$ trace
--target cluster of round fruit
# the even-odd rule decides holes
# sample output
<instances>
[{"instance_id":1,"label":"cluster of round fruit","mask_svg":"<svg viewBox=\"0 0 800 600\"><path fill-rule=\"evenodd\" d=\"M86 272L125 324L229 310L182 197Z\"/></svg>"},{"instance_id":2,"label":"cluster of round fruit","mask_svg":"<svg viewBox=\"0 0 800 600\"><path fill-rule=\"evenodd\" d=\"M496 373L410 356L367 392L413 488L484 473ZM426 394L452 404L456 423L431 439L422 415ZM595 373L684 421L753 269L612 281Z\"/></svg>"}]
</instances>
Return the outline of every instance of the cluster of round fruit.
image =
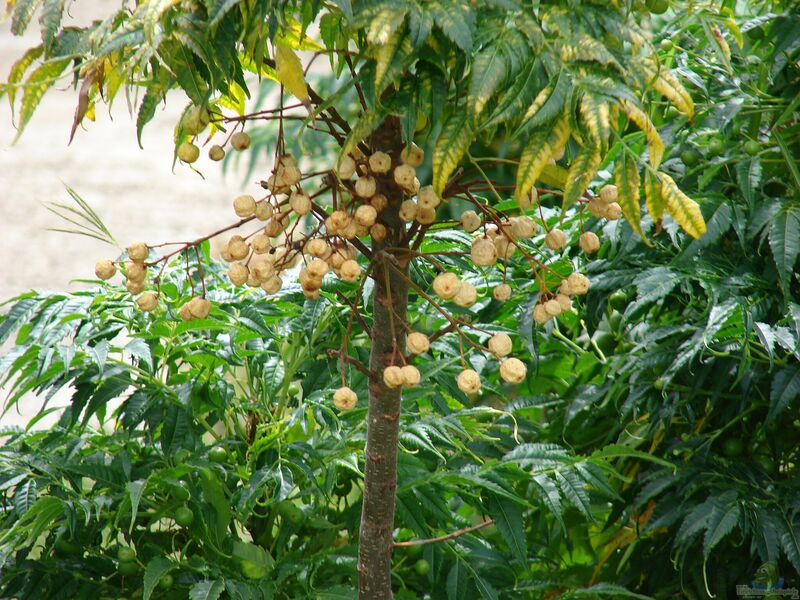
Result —
<instances>
[{"instance_id":1,"label":"cluster of round fruit","mask_svg":"<svg viewBox=\"0 0 800 600\"><path fill-rule=\"evenodd\" d=\"M507 356L512 352L513 344L511 337L505 333L496 333L489 339L487 345L488 351L500 361L499 373L502 379L508 383L517 384L521 383L526 377L526 366L521 360ZM413 365L398 366L391 365L384 368L382 376L384 384L389 388L414 387L420 382L421 376L419 370ZM472 369L464 369L457 375L456 382L459 389L469 395L477 394L481 388L481 380L479 374ZM406 349L410 355L417 355L425 353L430 349L430 340L424 333L413 331L406 336ZM344 386L335 391L333 398L334 405L341 410L345 411L353 409L356 405L358 400L356 393L349 387Z\"/></svg>"},{"instance_id":2,"label":"cluster of round fruit","mask_svg":"<svg viewBox=\"0 0 800 600\"><path fill-rule=\"evenodd\" d=\"M120 261L124 268L123 274L126 280L126 289L133 295L140 294L137 299L137 305L143 312L150 312L156 309L158 305L158 293L153 291L145 291L147 283L149 248L144 242L137 242L127 247L128 261ZM203 297L195 296L181 306L179 310L179 316L184 320L204 319L209 315L212 303ZM98 260L95 266L95 275L102 280L109 280L117 273L117 263L109 259Z\"/></svg>"},{"instance_id":3,"label":"cluster of round fruit","mask_svg":"<svg viewBox=\"0 0 800 600\"><path fill-rule=\"evenodd\" d=\"M187 110L180 123L181 132L193 137L204 131L210 122L210 114L207 108L194 106ZM177 155L180 160L189 164L196 162L199 158L200 148L191 141L184 141L177 147ZM250 145L251 141L249 135L242 131L232 133L230 140L231 146L236 150L246 150ZM221 161L225 155L225 148L221 145L215 144L210 147L208 154L209 158L214 161Z\"/></svg>"},{"instance_id":4,"label":"cluster of round fruit","mask_svg":"<svg viewBox=\"0 0 800 600\"><path fill-rule=\"evenodd\" d=\"M605 218L611 220L616 220L620 218L622 214L621 207L618 202L618 191L615 185L610 184L602 187L599 193L590 200L587 204L587 208L592 215L598 218Z\"/></svg>"},{"instance_id":5,"label":"cluster of round fruit","mask_svg":"<svg viewBox=\"0 0 800 600\"><path fill-rule=\"evenodd\" d=\"M542 296L542 301L534 307L533 316L535 321L540 324L544 324L553 318L565 312L572 310L572 297L586 294L590 286L590 282L588 278L581 273L574 272L562 281L557 294L552 295L546 300L546 296Z\"/></svg>"}]
</instances>

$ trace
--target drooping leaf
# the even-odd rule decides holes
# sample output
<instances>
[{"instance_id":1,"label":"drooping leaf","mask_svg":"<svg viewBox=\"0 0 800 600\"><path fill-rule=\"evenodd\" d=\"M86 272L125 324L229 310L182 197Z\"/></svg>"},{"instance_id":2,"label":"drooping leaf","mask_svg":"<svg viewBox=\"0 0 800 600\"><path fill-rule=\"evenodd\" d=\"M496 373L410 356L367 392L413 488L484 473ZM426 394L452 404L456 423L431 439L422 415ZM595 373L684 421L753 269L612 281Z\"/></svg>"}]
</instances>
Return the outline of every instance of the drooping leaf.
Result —
<instances>
[{"instance_id":1,"label":"drooping leaf","mask_svg":"<svg viewBox=\"0 0 800 600\"><path fill-rule=\"evenodd\" d=\"M462 110L453 112L444 123L434 148L432 157L433 183L434 190L441 198L449 179L463 157L472 141L473 133L466 112Z\"/></svg>"},{"instance_id":2,"label":"drooping leaf","mask_svg":"<svg viewBox=\"0 0 800 600\"><path fill-rule=\"evenodd\" d=\"M473 35L475 27L475 16L470 3L463 0L432 0L428 5L428 9L433 15L436 25L441 29L443 33L464 51L467 52L471 50L473 43Z\"/></svg>"},{"instance_id":3,"label":"drooping leaf","mask_svg":"<svg viewBox=\"0 0 800 600\"><path fill-rule=\"evenodd\" d=\"M302 65L299 58L288 44L281 39L277 39L275 45L275 53L276 75L284 88L304 103L308 103L310 99Z\"/></svg>"},{"instance_id":4,"label":"drooping leaf","mask_svg":"<svg viewBox=\"0 0 800 600\"><path fill-rule=\"evenodd\" d=\"M800 367L794 363L786 366L774 376L770 391L770 406L767 418L767 422L773 422L793 401L797 401L800 396Z\"/></svg>"},{"instance_id":5,"label":"drooping leaf","mask_svg":"<svg viewBox=\"0 0 800 600\"><path fill-rule=\"evenodd\" d=\"M699 238L706 230L706 225L698 204L681 191L677 185L671 177L663 172L659 172L658 176L661 182L662 191L665 201L667 211L683 229L686 233L695 238Z\"/></svg>"},{"instance_id":6,"label":"drooping leaf","mask_svg":"<svg viewBox=\"0 0 800 600\"><path fill-rule=\"evenodd\" d=\"M143 600L149 600L157 586L160 579L173 568L172 564L166 557L158 556L149 561L145 569L143 584Z\"/></svg>"},{"instance_id":7,"label":"drooping leaf","mask_svg":"<svg viewBox=\"0 0 800 600\"><path fill-rule=\"evenodd\" d=\"M518 504L504 498L495 497L490 505L490 513L494 520L497 527L512 553L516 558L524 563L527 559L527 546L523 521L522 512Z\"/></svg>"},{"instance_id":8,"label":"drooping leaf","mask_svg":"<svg viewBox=\"0 0 800 600\"><path fill-rule=\"evenodd\" d=\"M39 20L41 26L43 45L49 50L52 46L57 32L61 22L66 0L44 0L44 2Z\"/></svg>"},{"instance_id":9,"label":"drooping leaf","mask_svg":"<svg viewBox=\"0 0 800 600\"><path fill-rule=\"evenodd\" d=\"M14 8L11 24L11 32L15 35L21 35L25 32L32 17L42 0L18 0L9 4L9 8Z\"/></svg>"},{"instance_id":10,"label":"drooping leaf","mask_svg":"<svg viewBox=\"0 0 800 600\"><path fill-rule=\"evenodd\" d=\"M731 502L726 495L715 500L715 505L709 517L704 540L703 554L705 559L709 557L711 552L716 545L733 530L738 521L740 513L740 507L736 501L735 492Z\"/></svg>"},{"instance_id":11,"label":"drooping leaf","mask_svg":"<svg viewBox=\"0 0 800 600\"><path fill-rule=\"evenodd\" d=\"M773 219L769 229L769 243L775 263L777 267L781 285L787 295L794 273L794 268L800 249L800 210L788 209L778 213Z\"/></svg>"},{"instance_id":12,"label":"drooping leaf","mask_svg":"<svg viewBox=\"0 0 800 600\"><path fill-rule=\"evenodd\" d=\"M627 152L622 152L618 157L615 172L615 180L618 191L618 202L626 219L634 231L647 243L641 224L640 189L640 178L636 161L629 156Z\"/></svg>"},{"instance_id":13,"label":"drooping leaf","mask_svg":"<svg viewBox=\"0 0 800 600\"><path fill-rule=\"evenodd\" d=\"M218 600L224 590L224 584L222 580L204 580L193 585L189 592L189 600Z\"/></svg>"},{"instance_id":14,"label":"drooping leaf","mask_svg":"<svg viewBox=\"0 0 800 600\"><path fill-rule=\"evenodd\" d=\"M591 143L581 147L577 154L570 165L564 190L562 208L566 209L577 201L584 193L597 172L601 163L602 158L599 145Z\"/></svg>"},{"instance_id":15,"label":"drooping leaf","mask_svg":"<svg viewBox=\"0 0 800 600\"><path fill-rule=\"evenodd\" d=\"M69 59L61 59L48 62L46 62L35 69L27 79L24 85L17 136L18 138L33 115L43 96L46 91L55 84L59 77L71 62Z\"/></svg>"},{"instance_id":16,"label":"drooping leaf","mask_svg":"<svg viewBox=\"0 0 800 600\"><path fill-rule=\"evenodd\" d=\"M569 136L569 119L565 116L542 128L529 139L520 159L516 180L515 198L522 199L528 194L550 159L555 153L557 149L564 145Z\"/></svg>"},{"instance_id":17,"label":"drooping leaf","mask_svg":"<svg viewBox=\"0 0 800 600\"><path fill-rule=\"evenodd\" d=\"M648 145L649 161L652 168L656 169L660 166L664 153L664 146L655 126L647 115L640 108L630 101L622 99L620 104L626 114L639 128L644 133Z\"/></svg>"},{"instance_id":18,"label":"drooping leaf","mask_svg":"<svg viewBox=\"0 0 800 600\"><path fill-rule=\"evenodd\" d=\"M403 22L409 10L407 6L386 6L379 11L372 19L367 34L367 40L370 44L381 45L388 43L391 37Z\"/></svg>"},{"instance_id":19,"label":"drooping leaf","mask_svg":"<svg viewBox=\"0 0 800 600\"><path fill-rule=\"evenodd\" d=\"M655 222L660 221L663 217L665 206L665 201L660 180L649 171L646 171L644 184L646 205L649 213Z\"/></svg>"},{"instance_id":20,"label":"drooping leaf","mask_svg":"<svg viewBox=\"0 0 800 600\"><path fill-rule=\"evenodd\" d=\"M375 51L376 68L375 73L375 96L379 97L387 86L407 67L406 63L413 50L410 39L404 28L400 28L391 34L387 42L378 46Z\"/></svg>"},{"instance_id":21,"label":"drooping leaf","mask_svg":"<svg viewBox=\"0 0 800 600\"><path fill-rule=\"evenodd\" d=\"M502 47L498 42L481 50L475 58L473 62L469 85L469 90L467 98L467 105L472 117L473 121L477 122L490 98L494 95L495 91L505 78L508 65Z\"/></svg>"},{"instance_id":22,"label":"drooping leaf","mask_svg":"<svg viewBox=\"0 0 800 600\"><path fill-rule=\"evenodd\" d=\"M590 93L585 93L581 101L580 108L580 113L584 124L598 147L602 149L606 147L611 130L610 119L610 111L609 104Z\"/></svg>"}]
</instances>

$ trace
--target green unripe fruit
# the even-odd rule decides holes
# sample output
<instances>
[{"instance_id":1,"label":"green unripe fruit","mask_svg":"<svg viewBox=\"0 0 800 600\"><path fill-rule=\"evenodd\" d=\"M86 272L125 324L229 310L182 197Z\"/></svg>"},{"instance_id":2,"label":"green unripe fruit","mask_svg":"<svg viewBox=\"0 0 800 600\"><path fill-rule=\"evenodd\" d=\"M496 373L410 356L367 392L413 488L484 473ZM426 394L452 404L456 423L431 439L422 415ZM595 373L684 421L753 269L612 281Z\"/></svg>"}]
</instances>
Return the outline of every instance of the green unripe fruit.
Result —
<instances>
[{"instance_id":1,"label":"green unripe fruit","mask_svg":"<svg viewBox=\"0 0 800 600\"><path fill-rule=\"evenodd\" d=\"M179 483L171 488L170 493L171 497L178 501L183 502L187 501L190 497L190 493L188 489L185 484Z\"/></svg>"},{"instance_id":2,"label":"green unripe fruit","mask_svg":"<svg viewBox=\"0 0 800 600\"><path fill-rule=\"evenodd\" d=\"M659 377L654 381L653 386L655 389L660 391L663 390L665 383L663 379Z\"/></svg>"},{"instance_id":3,"label":"green unripe fruit","mask_svg":"<svg viewBox=\"0 0 800 600\"><path fill-rule=\"evenodd\" d=\"M414 568L417 574L421 576L426 576L430 571L430 563L424 559L420 559L415 563Z\"/></svg>"},{"instance_id":4,"label":"green unripe fruit","mask_svg":"<svg viewBox=\"0 0 800 600\"><path fill-rule=\"evenodd\" d=\"M136 557L135 550L129 547L124 546L119 548L117 553L117 557L120 562L130 562L135 561Z\"/></svg>"},{"instance_id":5,"label":"green unripe fruit","mask_svg":"<svg viewBox=\"0 0 800 600\"><path fill-rule=\"evenodd\" d=\"M671 51L674 47L674 44L671 39L667 38L664 39L660 41L659 47L662 51L667 52Z\"/></svg>"},{"instance_id":6,"label":"green unripe fruit","mask_svg":"<svg viewBox=\"0 0 800 600\"><path fill-rule=\"evenodd\" d=\"M196 135L203 131L207 126L210 120L207 109L200 107L192 107L186 114L182 122L182 127L184 132L190 135Z\"/></svg>"},{"instance_id":7,"label":"green unripe fruit","mask_svg":"<svg viewBox=\"0 0 800 600\"><path fill-rule=\"evenodd\" d=\"M208 451L208 457L211 462L220 463L224 462L228 456L228 452L224 447L220 446L215 446Z\"/></svg>"},{"instance_id":8,"label":"green unripe fruit","mask_svg":"<svg viewBox=\"0 0 800 600\"><path fill-rule=\"evenodd\" d=\"M234 149L239 151L247 149L250 145L251 141L250 136L244 132L236 132L231 138L231 144Z\"/></svg>"},{"instance_id":9,"label":"green unripe fruit","mask_svg":"<svg viewBox=\"0 0 800 600\"><path fill-rule=\"evenodd\" d=\"M627 306L628 302L628 298L626 292L622 290L617 290L610 295L608 299L608 303L611 308L617 311L622 312Z\"/></svg>"},{"instance_id":10,"label":"green unripe fruit","mask_svg":"<svg viewBox=\"0 0 800 600\"><path fill-rule=\"evenodd\" d=\"M662 14L668 10L670 5L669 0L646 0L646 6L648 10L652 13L657 14Z\"/></svg>"},{"instance_id":11,"label":"green unripe fruit","mask_svg":"<svg viewBox=\"0 0 800 600\"><path fill-rule=\"evenodd\" d=\"M65 556L70 555L76 555L81 554L81 549L75 544L61 537L56 540L54 547L55 551L57 555Z\"/></svg>"},{"instance_id":12,"label":"green unripe fruit","mask_svg":"<svg viewBox=\"0 0 800 600\"><path fill-rule=\"evenodd\" d=\"M181 507L176 510L174 518L177 524L182 527L187 527L191 525L194 519L194 513L190 508L186 507Z\"/></svg>"},{"instance_id":13,"label":"green unripe fruit","mask_svg":"<svg viewBox=\"0 0 800 600\"><path fill-rule=\"evenodd\" d=\"M118 563L118 567L117 568L119 573L124 576L132 576L138 573L139 569L139 565L134 561L123 561Z\"/></svg>"},{"instance_id":14,"label":"green unripe fruit","mask_svg":"<svg viewBox=\"0 0 800 600\"><path fill-rule=\"evenodd\" d=\"M710 141L708 148L708 152L709 156L718 156L724 153L725 149L724 143L720 138L715 138Z\"/></svg>"},{"instance_id":15,"label":"green unripe fruit","mask_svg":"<svg viewBox=\"0 0 800 600\"><path fill-rule=\"evenodd\" d=\"M158 582L158 587L162 589L170 589L173 585L174 581L172 576L168 573L160 578Z\"/></svg>"},{"instance_id":16,"label":"green unripe fruit","mask_svg":"<svg viewBox=\"0 0 800 600\"><path fill-rule=\"evenodd\" d=\"M744 449L744 444L740 439L736 438L727 438L723 443L722 447L722 451L725 456L732 457L736 457L741 455Z\"/></svg>"},{"instance_id":17,"label":"green unripe fruit","mask_svg":"<svg viewBox=\"0 0 800 600\"><path fill-rule=\"evenodd\" d=\"M279 503L277 508L280 515L291 523L296 525L301 523L305 517L305 513L300 508L290 501L285 500Z\"/></svg>"},{"instance_id":18,"label":"green unripe fruit","mask_svg":"<svg viewBox=\"0 0 800 600\"><path fill-rule=\"evenodd\" d=\"M291 383L288 387L287 392L289 396L295 396L299 394L301 390L300 386L296 383Z\"/></svg>"},{"instance_id":19,"label":"green unripe fruit","mask_svg":"<svg viewBox=\"0 0 800 600\"><path fill-rule=\"evenodd\" d=\"M699 161L699 157L697 153L693 150L688 149L681 152L680 157L681 161L688 167L692 167L697 165Z\"/></svg>"},{"instance_id":20,"label":"green unripe fruit","mask_svg":"<svg viewBox=\"0 0 800 600\"><path fill-rule=\"evenodd\" d=\"M748 140L744 145L744 150L747 155L752 156L757 155L760 151L760 145L757 141L753 140Z\"/></svg>"},{"instance_id":21,"label":"green unripe fruit","mask_svg":"<svg viewBox=\"0 0 800 600\"><path fill-rule=\"evenodd\" d=\"M188 142L183 142L178 148L177 155L180 160L186 163L194 163L199 157L200 152L198 147L192 143Z\"/></svg>"},{"instance_id":22,"label":"green unripe fruit","mask_svg":"<svg viewBox=\"0 0 800 600\"><path fill-rule=\"evenodd\" d=\"M223 159L225 155L225 150L219 145L213 145L209 150L208 154L210 159L214 161L219 161Z\"/></svg>"}]
</instances>

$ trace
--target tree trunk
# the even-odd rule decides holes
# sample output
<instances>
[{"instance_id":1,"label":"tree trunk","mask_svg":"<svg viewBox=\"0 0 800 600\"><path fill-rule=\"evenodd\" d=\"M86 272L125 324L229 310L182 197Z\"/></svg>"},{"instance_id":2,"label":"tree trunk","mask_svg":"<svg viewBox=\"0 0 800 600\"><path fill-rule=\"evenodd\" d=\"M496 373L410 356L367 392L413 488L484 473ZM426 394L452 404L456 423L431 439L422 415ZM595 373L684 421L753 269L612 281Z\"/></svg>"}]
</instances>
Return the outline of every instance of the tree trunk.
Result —
<instances>
[{"instance_id":1,"label":"tree trunk","mask_svg":"<svg viewBox=\"0 0 800 600\"><path fill-rule=\"evenodd\" d=\"M408 297L408 265L398 263L384 248L402 246L405 227L397 212L403 197L401 192L395 188L382 190L389 200L389 205L381 214L381 218L389 232L384 241L373 243L372 276L374 280L372 342L370 365L368 424L365 458L365 475L359 546L359 600L392 600L391 572L395 504L401 389L389 389L384 383L382 374L385 367L399 362L405 347L405 325ZM388 119L372 137L372 147L392 154L395 164L401 147L399 124L396 119Z\"/></svg>"}]
</instances>

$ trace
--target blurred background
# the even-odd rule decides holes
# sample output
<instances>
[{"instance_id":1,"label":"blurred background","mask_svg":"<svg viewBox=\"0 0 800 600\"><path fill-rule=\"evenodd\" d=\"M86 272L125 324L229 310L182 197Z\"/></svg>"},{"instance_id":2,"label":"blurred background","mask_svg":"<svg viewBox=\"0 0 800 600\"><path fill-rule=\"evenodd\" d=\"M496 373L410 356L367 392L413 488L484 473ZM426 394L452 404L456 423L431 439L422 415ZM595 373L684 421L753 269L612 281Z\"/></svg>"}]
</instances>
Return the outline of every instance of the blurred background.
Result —
<instances>
[{"instance_id":1,"label":"blurred background","mask_svg":"<svg viewBox=\"0 0 800 600\"><path fill-rule=\"evenodd\" d=\"M202 154L198 164L205 180L186 166L177 164L173 172L173 129L186 102L176 93L144 130L141 150L137 144L135 124L122 91L110 111L99 103L95 123L87 120L68 147L71 124L77 100L77 91L61 83L47 93L22 136L17 140L7 97L0 99L0 296L0 302L31 288L76 289L72 279L92 277L96 259L116 256L118 250L91 238L47 231L47 227L62 227L66 224L44 207L43 202L71 202L64 185L70 186L93 207L122 246L139 239L151 242L191 239L217 225L232 221L231 199L247 186L240 171L223 176L220 164L211 162ZM14 62L29 48L39 43L37 27L33 23L25 37L12 36L7 20L0 25L0 77L5 80ZM71 19L80 25L107 15L120 6L120 0L98 0L73 4Z\"/></svg>"},{"instance_id":2,"label":"blurred background","mask_svg":"<svg viewBox=\"0 0 800 600\"><path fill-rule=\"evenodd\" d=\"M92 238L49 231L48 228L69 225L47 210L44 202L72 203L64 185L70 186L94 208L121 246L140 240L151 242L189 240L235 219L229 202L243 190L256 191L257 173L249 184L244 179L244 169L234 170L224 177L219 163L213 163L202 154L197 164L205 179L179 163L173 171L173 129L186 103L179 93L173 96L144 130L141 149L137 144L135 123L122 92L111 109L98 105L96 121L79 128L71 145L67 146L78 93L62 83L48 92L21 137L17 141L8 100L0 97L0 303L29 289L73 290L86 285L72 280L94 277L94 264L98 258L115 258L120 250ZM12 36L8 21L0 23L0 79L5 80L14 62L39 41L35 20L25 37ZM72 5L71 20L80 25L109 14L121 5L120 0L96 0ZM40 404L31 397L0 418L0 423L24 425ZM64 405L71 391L62 389L53 404ZM10 347L8 343L0 347L0 355ZM5 394L0 387L0 402L5 402Z\"/></svg>"}]
</instances>

